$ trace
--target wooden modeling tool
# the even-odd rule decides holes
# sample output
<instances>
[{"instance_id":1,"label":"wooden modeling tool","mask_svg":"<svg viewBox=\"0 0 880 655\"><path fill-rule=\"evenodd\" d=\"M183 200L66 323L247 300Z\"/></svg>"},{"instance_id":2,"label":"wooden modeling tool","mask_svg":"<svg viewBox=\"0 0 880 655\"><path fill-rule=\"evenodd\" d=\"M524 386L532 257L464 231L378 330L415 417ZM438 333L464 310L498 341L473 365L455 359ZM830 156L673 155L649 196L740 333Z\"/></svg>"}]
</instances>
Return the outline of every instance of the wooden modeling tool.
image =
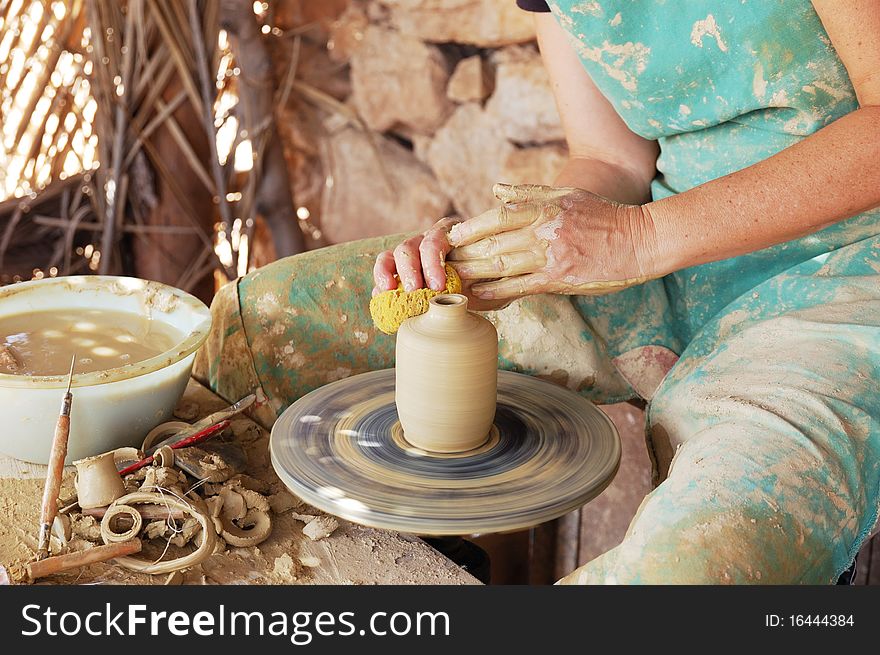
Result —
<instances>
[{"instance_id":1,"label":"wooden modeling tool","mask_svg":"<svg viewBox=\"0 0 880 655\"><path fill-rule=\"evenodd\" d=\"M58 510L58 499L63 475L64 463L67 453L70 430L70 417L72 402L71 386L76 354L72 356L67 388L63 397L61 411L56 426L50 454L48 469L41 505L40 528L36 561L42 560L47 557L51 530L52 525Z\"/></svg>"},{"instance_id":2,"label":"wooden modeling tool","mask_svg":"<svg viewBox=\"0 0 880 655\"><path fill-rule=\"evenodd\" d=\"M81 551L51 557L27 565L27 571L30 581L58 573L82 567L91 564L139 553L143 547L140 539L135 538L127 541L98 546Z\"/></svg>"}]
</instances>

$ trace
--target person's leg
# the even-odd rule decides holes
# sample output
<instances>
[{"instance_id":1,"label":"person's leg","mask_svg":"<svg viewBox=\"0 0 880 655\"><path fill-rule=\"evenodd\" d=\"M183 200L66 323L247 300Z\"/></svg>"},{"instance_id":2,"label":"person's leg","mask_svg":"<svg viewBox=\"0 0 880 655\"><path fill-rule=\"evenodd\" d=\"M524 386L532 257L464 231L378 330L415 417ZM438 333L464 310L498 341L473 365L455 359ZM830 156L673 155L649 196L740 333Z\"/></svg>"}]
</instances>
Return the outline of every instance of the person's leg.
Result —
<instances>
[{"instance_id":1,"label":"person's leg","mask_svg":"<svg viewBox=\"0 0 880 655\"><path fill-rule=\"evenodd\" d=\"M724 316L705 327L666 378L649 408L649 431L661 475L668 465L668 478L644 500L621 545L571 573L561 583L832 583L847 568L876 520L880 496L880 238L874 238L808 262L761 285L729 307Z\"/></svg>"},{"instance_id":2,"label":"person's leg","mask_svg":"<svg viewBox=\"0 0 880 655\"><path fill-rule=\"evenodd\" d=\"M364 372L394 366L395 339L375 329L369 313L373 263L377 254L400 243L406 235L393 235L334 246L282 259L223 287L212 302L213 325L208 341L197 357L193 375L231 402L261 388L270 401L255 417L269 427L280 412L302 395L329 382ZM538 296L520 300L503 310L486 314L499 330L499 367L553 380L600 402L613 402L634 396L628 384L619 376L589 326L567 296Z\"/></svg>"},{"instance_id":3,"label":"person's leg","mask_svg":"<svg viewBox=\"0 0 880 655\"><path fill-rule=\"evenodd\" d=\"M391 236L325 248L286 258L256 270L220 289L211 305L213 323L208 340L196 357L193 375L224 398L234 401L260 388L269 400L254 417L269 428L279 413L303 394L326 383L360 372L388 367L393 364L394 340L385 338L373 327L368 308L372 284L372 266L377 252L394 246L402 237Z\"/></svg>"}]
</instances>

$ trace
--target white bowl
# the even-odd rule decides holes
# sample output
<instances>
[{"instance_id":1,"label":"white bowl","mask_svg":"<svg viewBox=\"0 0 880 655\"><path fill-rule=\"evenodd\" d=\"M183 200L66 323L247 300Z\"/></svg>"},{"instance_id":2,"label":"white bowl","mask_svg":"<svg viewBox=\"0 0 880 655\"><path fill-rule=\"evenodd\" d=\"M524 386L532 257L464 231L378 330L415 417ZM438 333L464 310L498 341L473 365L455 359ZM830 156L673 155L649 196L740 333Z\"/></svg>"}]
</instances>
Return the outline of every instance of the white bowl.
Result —
<instances>
[{"instance_id":1,"label":"white bowl","mask_svg":"<svg viewBox=\"0 0 880 655\"><path fill-rule=\"evenodd\" d=\"M104 371L73 375L73 399L67 463L120 447L140 444L148 431L170 417L187 384L197 350L207 338L211 323L210 311L202 302L187 293L166 285L134 278L106 276L73 276L32 281L0 288L0 317L48 310L103 309L147 315L168 325L184 336L172 349L141 362ZM68 375L36 376L0 374L0 407L3 429L0 433L0 452L30 462L47 464Z\"/></svg>"}]
</instances>

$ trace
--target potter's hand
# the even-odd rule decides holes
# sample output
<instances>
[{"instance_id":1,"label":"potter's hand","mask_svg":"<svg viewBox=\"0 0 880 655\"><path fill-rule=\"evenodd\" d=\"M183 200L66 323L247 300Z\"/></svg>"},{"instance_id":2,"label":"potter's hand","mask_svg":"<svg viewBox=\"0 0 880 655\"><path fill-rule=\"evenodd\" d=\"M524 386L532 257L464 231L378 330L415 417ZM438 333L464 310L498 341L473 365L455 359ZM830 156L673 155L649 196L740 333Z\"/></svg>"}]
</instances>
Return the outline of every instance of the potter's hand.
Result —
<instances>
[{"instance_id":1,"label":"potter's hand","mask_svg":"<svg viewBox=\"0 0 880 655\"><path fill-rule=\"evenodd\" d=\"M414 236L401 243L392 251L384 251L378 255L374 267L374 284L373 295L385 291L392 290L398 287L397 275L405 291L413 291L427 286L436 291L442 291L446 285L446 276L444 268L447 253L451 248L448 239L448 231L459 220L454 218L443 218L421 235Z\"/></svg>"},{"instance_id":2,"label":"potter's hand","mask_svg":"<svg viewBox=\"0 0 880 655\"><path fill-rule=\"evenodd\" d=\"M446 258L452 247L448 237L450 229L461 220L456 218L443 218L424 233L410 238L399 245L392 251L384 251L378 255L374 267L374 287L371 293L374 297L380 293L398 288L397 276L403 285L405 292L427 287L435 291L443 291L447 284L445 266ZM477 311L487 311L503 307L509 301L486 301L476 297L471 293L469 281L461 280L462 291L469 299L469 309Z\"/></svg>"},{"instance_id":3,"label":"potter's hand","mask_svg":"<svg viewBox=\"0 0 880 655\"><path fill-rule=\"evenodd\" d=\"M479 299L488 300L512 299L532 294L551 293L582 295L600 295L638 284L652 278L653 229L638 205L617 204L584 190L533 185L499 185L494 188L495 196L504 203L500 207L453 226L449 234L450 243L455 247L448 256L464 282L472 281L471 293Z\"/></svg>"}]
</instances>

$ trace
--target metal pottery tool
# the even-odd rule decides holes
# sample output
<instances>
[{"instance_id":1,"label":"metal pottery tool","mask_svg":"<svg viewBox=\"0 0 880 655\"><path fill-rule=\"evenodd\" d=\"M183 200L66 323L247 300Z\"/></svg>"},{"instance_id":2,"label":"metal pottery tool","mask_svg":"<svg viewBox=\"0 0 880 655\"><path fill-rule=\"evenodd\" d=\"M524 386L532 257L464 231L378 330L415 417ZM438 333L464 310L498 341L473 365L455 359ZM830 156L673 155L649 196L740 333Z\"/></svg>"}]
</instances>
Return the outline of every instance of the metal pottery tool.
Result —
<instances>
[{"instance_id":1,"label":"metal pottery tool","mask_svg":"<svg viewBox=\"0 0 880 655\"><path fill-rule=\"evenodd\" d=\"M189 436L180 437L181 433L175 434L173 438L178 440L170 444L170 447L175 450L201 443L218 434L230 425L230 421L227 419L203 429ZM119 471L119 476L124 476L152 463L155 458L151 455Z\"/></svg>"},{"instance_id":2,"label":"metal pottery tool","mask_svg":"<svg viewBox=\"0 0 880 655\"><path fill-rule=\"evenodd\" d=\"M248 408L256 402L257 398L257 394L250 394L227 408L213 413L175 434L156 444L151 445L144 453L148 455L153 455L162 446L174 444L186 438L193 436L214 425L230 418Z\"/></svg>"},{"instance_id":3,"label":"metal pottery tool","mask_svg":"<svg viewBox=\"0 0 880 655\"><path fill-rule=\"evenodd\" d=\"M45 559L48 555L48 551L51 527L57 513L58 508L57 504L63 475L64 463L67 454L68 442L70 431L70 417L72 402L71 384L76 357L75 353L72 358L67 388L62 401L61 411L56 426L49 461L47 475L42 498L38 547L36 555L36 561Z\"/></svg>"}]
</instances>

